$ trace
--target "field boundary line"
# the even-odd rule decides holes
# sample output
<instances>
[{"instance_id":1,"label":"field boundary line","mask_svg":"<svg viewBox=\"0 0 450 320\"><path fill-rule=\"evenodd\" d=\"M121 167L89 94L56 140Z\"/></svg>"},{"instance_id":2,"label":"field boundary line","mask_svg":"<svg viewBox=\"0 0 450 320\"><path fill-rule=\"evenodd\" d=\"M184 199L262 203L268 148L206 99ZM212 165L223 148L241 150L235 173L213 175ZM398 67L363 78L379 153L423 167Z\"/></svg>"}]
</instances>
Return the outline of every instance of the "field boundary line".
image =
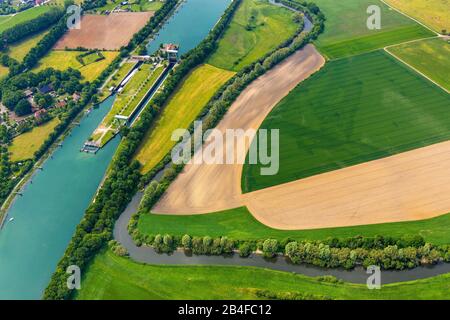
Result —
<instances>
[{"instance_id":1,"label":"field boundary line","mask_svg":"<svg viewBox=\"0 0 450 320\"><path fill-rule=\"evenodd\" d=\"M405 16L419 24L426 28L434 33L439 36L443 36L440 33L432 29L432 28L418 20L400 10L385 2L385 0L379 0L383 3L390 8Z\"/></svg>"},{"instance_id":2,"label":"field boundary line","mask_svg":"<svg viewBox=\"0 0 450 320\"><path fill-rule=\"evenodd\" d=\"M443 90L447 93L450 94L450 91L445 88L441 85L414 67L393 53L388 50L388 47L385 47L384 50L386 52L404 64L419 74L423 77L430 81L437 86Z\"/></svg>"}]
</instances>

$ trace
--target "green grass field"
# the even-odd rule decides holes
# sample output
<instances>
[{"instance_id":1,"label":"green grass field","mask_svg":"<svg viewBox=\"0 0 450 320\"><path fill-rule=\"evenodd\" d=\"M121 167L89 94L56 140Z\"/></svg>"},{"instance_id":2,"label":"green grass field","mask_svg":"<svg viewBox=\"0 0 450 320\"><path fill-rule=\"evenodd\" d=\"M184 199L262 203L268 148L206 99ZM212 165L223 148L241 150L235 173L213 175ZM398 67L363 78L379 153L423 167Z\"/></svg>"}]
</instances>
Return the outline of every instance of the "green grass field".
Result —
<instances>
[{"instance_id":1,"label":"green grass field","mask_svg":"<svg viewBox=\"0 0 450 320\"><path fill-rule=\"evenodd\" d=\"M176 129L181 128L188 128L191 123L195 120L200 112L218 89L235 74L233 72L221 69L205 64L197 68L187 76L176 92L170 99L163 112L154 125L147 133L143 140L145 142L140 146L135 158L143 164L142 171L147 172L160 162L176 143L175 141L171 141L172 132Z\"/></svg>"},{"instance_id":2,"label":"green grass field","mask_svg":"<svg viewBox=\"0 0 450 320\"><path fill-rule=\"evenodd\" d=\"M330 237L347 238L358 236L372 237L377 235L397 237L408 235L421 235L426 241L437 245L444 244L450 244L450 213L431 219L409 222L389 223L349 227L319 229L309 230L293 230L295 231L273 229L264 225L254 218L245 207L220 212L198 215L188 215L142 214L139 220L138 227L141 233L154 235L159 234L168 234L181 236L185 234L202 237L206 235L213 237L227 236L232 239L247 240L258 240L270 238L281 240L288 238L295 240L323 240Z\"/></svg>"},{"instance_id":3,"label":"green grass field","mask_svg":"<svg viewBox=\"0 0 450 320\"><path fill-rule=\"evenodd\" d=\"M335 299L449 299L450 275L447 274L431 278L402 283L383 285L380 290L369 290L365 285L345 283L334 284L321 281L315 278L284 272L260 268L227 266L159 266L140 264L126 258L118 257L108 251L97 255L87 272L83 272L82 289L76 293L76 299L144 299L249 299L258 299L254 291L258 289L279 293L301 293L322 296Z\"/></svg>"},{"instance_id":4,"label":"green grass field","mask_svg":"<svg viewBox=\"0 0 450 320\"><path fill-rule=\"evenodd\" d=\"M51 10L52 6L46 5L35 7L13 15L4 16L0 16L0 33L8 29L13 27L18 24L35 18L42 14L43 14Z\"/></svg>"},{"instance_id":5,"label":"green grass field","mask_svg":"<svg viewBox=\"0 0 450 320\"><path fill-rule=\"evenodd\" d=\"M59 123L59 119L55 118L50 121L40 126L34 128L30 131L23 134L13 139L13 144L9 147L9 151L11 154L11 162L19 161L33 158L34 154L41 146L48 136L54 129Z\"/></svg>"},{"instance_id":6,"label":"green grass field","mask_svg":"<svg viewBox=\"0 0 450 320\"><path fill-rule=\"evenodd\" d=\"M9 72L9 68L2 65L0 65L0 79L1 79L6 76L7 76Z\"/></svg>"},{"instance_id":7,"label":"green grass field","mask_svg":"<svg viewBox=\"0 0 450 320\"><path fill-rule=\"evenodd\" d=\"M83 81L92 81L96 79L109 65L114 59L118 56L119 52L112 52L108 51L102 52L105 57L103 60L83 66L76 58L83 52L77 51L59 51L53 50L40 60L38 64L33 70L34 72L38 72L47 68L53 68L59 70L65 70L70 67L80 71L83 77Z\"/></svg>"},{"instance_id":8,"label":"green grass field","mask_svg":"<svg viewBox=\"0 0 450 320\"><path fill-rule=\"evenodd\" d=\"M7 53L9 56L21 62L31 49L36 46L39 41L48 33L49 29L46 30L41 32L35 35L26 38L9 46Z\"/></svg>"},{"instance_id":9,"label":"green grass field","mask_svg":"<svg viewBox=\"0 0 450 320\"><path fill-rule=\"evenodd\" d=\"M404 42L415 39L428 37L434 35L431 31L423 27L412 20L391 9L379 0L348 0L344 1L326 0L315 0L315 2L326 16L325 31L316 42L319 49L326 56L331 59L354 55L384 47L388 45ZM381 9L381 30L368 30L366 21L369 16L366 12L369 5L378 5Z\"/></svg>"},{"instance_id":10,"label":"green grass field","mask_svg":"<svg viewBox=\"0 0 450 320\"><path fill-rule=\"evenodd\" d=\"M448 32L450 32L450 4L448 0L386 0L386 2L395 8L422 22L426 25L434 29L435 31L440 32L444 29Z\"/></svg>"},{"instance_id":11,"label":"green grass field","mask_svg":"<svg viewBox=\"0 0 450 320\"><path fill-rule=\"evenodd\" d=\"M380 51L329 62L320 71L298 86L276 106L262 124L263 129L280 129L280 169L277 175L269 176L260 176L260 165L245 165L242 184L244 192L248 192L388 156L450 139L450 119L448 115L448 109L450 105L450 95L406 66L384 51Z\"/></svg>"},{"instance_id":12,"label":"green grass field","mask_svg":"<svg viewBox=\"0 0 450 320\"><path fill-rule=\"evenodd\" d=\"M294 14L290 11L267 3L267 1L255 0L244 0L238 9L229 27L220 42L217 50L210 58L208 63L217 67L224 69L236 71L264 56L268 52L274 49L285 40L294 34L298 27L293 21Z\"/></svg>"},{"instance_id":13,"label":"green grass field","mask_svg":"<svg viewBox=\"0 0 450 320\"><path fill-rule=\"evenodd\" d=\"M450 90L450 42L437 38L433 39L420 41L400 45L388 48L388 51L392 53L444 87L448 90Z\"/></svg>"}]
</instances>

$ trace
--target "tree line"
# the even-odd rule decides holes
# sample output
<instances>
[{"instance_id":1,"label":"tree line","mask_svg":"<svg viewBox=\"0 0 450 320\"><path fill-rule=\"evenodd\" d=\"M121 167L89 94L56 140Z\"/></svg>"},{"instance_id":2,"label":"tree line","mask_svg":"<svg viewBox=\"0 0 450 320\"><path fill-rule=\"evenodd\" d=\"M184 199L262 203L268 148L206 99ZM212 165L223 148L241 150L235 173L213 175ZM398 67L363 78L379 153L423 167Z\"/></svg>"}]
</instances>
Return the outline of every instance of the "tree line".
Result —
<instances>
[{"instance_id":1,"label":"tree line","mask_svg":"<svg viewBox=\"0 0 450 320\"><path fill-rule=\"evenodd\" d=\"M4 31L0 35L0 39L3 49L9 45L41 31L46 29L58 21L64 14L63 8L58 7L54 7L49 11L35 18L25 22L20 23Z\"/></svg>"}]
</instances>

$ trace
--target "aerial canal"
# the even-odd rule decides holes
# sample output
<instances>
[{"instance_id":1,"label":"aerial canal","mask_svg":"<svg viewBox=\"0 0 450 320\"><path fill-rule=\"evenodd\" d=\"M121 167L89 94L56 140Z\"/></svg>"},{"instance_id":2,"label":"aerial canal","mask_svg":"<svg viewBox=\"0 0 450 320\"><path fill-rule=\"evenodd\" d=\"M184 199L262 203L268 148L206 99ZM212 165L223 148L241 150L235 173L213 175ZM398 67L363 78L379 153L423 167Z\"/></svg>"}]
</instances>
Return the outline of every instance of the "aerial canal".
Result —
<instances>
[{"instance_id":1,"label":"aerial canal","mask_svg":"<svg viewBox=\"0 0 450 320\"><path fill-rule=\"evenodd\" d=\"M0 232L0 299L39 299L49 281L58 261L62 256L75 230L98 187L120 141L118 136L96 154L80 153L80 148L110 109L114 100L113 96L103 102L80 121L80 125L72 130L70 135L64 141L61 147L56 150L52 154L21 190L23 196L17 196L8 211L5 223ZM187 0L178 8L176 13L166 23L161 31L149 45L149 52L159 47L160 43L176 43L180 45L180 54L185 53L196 46L209 32L229 4L230 0Z\"/></svg>"}]
</instances>

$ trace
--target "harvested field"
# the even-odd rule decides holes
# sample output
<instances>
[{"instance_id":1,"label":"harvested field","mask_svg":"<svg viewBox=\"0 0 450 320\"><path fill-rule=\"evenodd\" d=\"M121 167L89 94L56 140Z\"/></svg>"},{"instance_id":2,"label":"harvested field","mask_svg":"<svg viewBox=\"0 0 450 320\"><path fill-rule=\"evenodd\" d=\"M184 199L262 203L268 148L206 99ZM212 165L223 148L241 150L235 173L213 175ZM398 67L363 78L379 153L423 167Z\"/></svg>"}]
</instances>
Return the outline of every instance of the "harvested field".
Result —
<instances>
[{"instance_id":1,"label":"harvested field","mask_svg":"<svg viewBox=\"0 0 450 320\"><path fill-rule=\"evenodd\" d=\"M265 74L256 80L245 89L231 107L217 128L224 133L226 129L257 129L273 107L300 82L322 67L325 62L323 58L312 45L308 45ZM172 183L167 192L157 204L153 211L157 213L205 213L242 206L240 182L242 171L242 165L192 165L186 166L182 174Z\"/></svg>"},{"instance_id":2,"label":"harvested field","mask_svg":"<svg viewBox=\"0 0 450 320\"><path fill-rule=\"evenodd\" d=\"M65 48L74 49L81 47L89 49L116 50L127 44L134 34L144 27L144 26L153 15L153 12L129 12L125 13L114 13L107 16L103 15L84 15L81 20L81 28L69 30L55 45L55 49L65 50Z\"/></svg>"},{"instance_id":3,"label":"harvested field","mask_svg":"<svg viewBox=\"0 0 450 320\"><path fill-rule=\"evenodd\" d=\"M261 222L273 228L289 230L349 226L393 222L419 220L437 216L450 212L450 142L448 141L386 158L326 173L246 194L243 201L255 217Z\"/></svg>"}]
</instances>

